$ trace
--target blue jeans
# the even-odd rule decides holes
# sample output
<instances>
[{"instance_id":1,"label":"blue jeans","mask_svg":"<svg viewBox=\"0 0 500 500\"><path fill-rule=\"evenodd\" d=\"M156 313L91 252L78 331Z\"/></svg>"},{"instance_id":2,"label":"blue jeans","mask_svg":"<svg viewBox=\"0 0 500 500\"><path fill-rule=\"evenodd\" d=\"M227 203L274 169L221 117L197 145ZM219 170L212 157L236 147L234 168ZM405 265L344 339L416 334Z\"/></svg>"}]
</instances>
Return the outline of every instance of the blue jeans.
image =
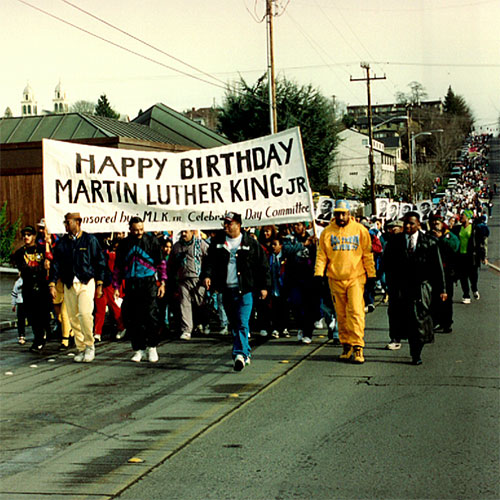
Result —
<instances>
[{"instance_id":1,"label":"blue jeans","mask_svg":"<svg viewBox=\"0 0 500 500\"><path fill-rule=\"evenodd\" d=\"M253 305L253 296L251 292L241 295L237 288L227 288L223 293L223 303L229 322L229 327L233 335L233 349L232 351L233 359L238 355L242 355L246 359L250 357L249 332L249 322Z\"/></svg>"}]
</instances>

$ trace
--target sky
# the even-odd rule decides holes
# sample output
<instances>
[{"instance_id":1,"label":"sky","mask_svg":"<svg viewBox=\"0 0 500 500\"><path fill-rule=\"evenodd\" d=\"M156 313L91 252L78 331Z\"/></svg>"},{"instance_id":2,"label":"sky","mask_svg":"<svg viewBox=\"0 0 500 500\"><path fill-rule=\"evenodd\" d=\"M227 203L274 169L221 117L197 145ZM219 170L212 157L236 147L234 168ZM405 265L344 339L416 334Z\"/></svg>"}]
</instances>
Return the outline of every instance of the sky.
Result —
<instances>
[{"instance_id":1,"label":"sky","mask_svg":"<svg viewBox=\"0 0 500 500\"><path fill-rule=\"evenodd\" d=\"M95 101L105 93L114 109L132 119L159 101L178 111L222 104L226 86L242 77L252 84L267 70L265 0L1 0L0 37L2 49L2 71L0 75L0 117L9 106L16 117L20 115L23 88L29 83L41 109L51 110L55 87L60 81L70 103L80 100ZM359 63L369 62L372 75L387 77L371 83L373 104L394 102L396 91L408 92L410 81L421 82L431 100L444 98L450 85L455 93L463 96L474 113L477 127L497 129L500 110L500 0L276 0L278 14L274 19L274 45L276 73L303 85L311 84L324 94L346 105L367 104L365 82L351 82L350 78L362 78L366 75ZM111 24L135 38L113 29ZM50 14L31 8L28 3ZM71 3L90 14L74 8Z\"/></svg>"}]
</instances>

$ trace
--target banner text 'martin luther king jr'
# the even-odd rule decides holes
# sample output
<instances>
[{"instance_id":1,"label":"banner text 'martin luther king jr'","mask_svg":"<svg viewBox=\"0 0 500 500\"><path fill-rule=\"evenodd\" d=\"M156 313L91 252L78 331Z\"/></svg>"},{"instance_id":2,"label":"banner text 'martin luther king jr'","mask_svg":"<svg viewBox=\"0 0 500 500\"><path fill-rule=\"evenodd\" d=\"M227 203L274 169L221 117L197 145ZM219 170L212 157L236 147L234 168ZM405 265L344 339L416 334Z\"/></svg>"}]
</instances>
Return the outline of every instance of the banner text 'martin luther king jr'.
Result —
<instances>
[{"instance_id":1,"label":"banner text 'martin luther king jr'","mask_svg":"<svg viewBox=\"0 0 500 500\"><path fill-rule=\"evenodd\" d=\"M79 212L83 219L84 229L89 232L127 231L129 218L137 215L143 219L147 230L217 229L221 227L221 218L227 210L241 213L244 226L257 226L311 220L313 206L299 129L295 128L269 136L211 149L186 151L181 153L149 152L98 147L50 140L43 140L43 173L45 216L49 232L64 233L63 221L66 212Z\"/></svg>"}]
</instances>

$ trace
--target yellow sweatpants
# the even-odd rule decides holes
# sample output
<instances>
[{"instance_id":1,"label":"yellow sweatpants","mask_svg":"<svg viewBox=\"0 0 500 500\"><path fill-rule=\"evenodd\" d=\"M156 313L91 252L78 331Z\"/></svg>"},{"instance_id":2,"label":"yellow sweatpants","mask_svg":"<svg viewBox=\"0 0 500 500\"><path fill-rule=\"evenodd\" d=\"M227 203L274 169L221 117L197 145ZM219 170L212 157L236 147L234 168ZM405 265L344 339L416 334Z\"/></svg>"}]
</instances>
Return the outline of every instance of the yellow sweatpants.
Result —
<instances>
[{"instance_id":1,"label":"yellow sweatpants","mask_svg":"<svg viewBox=\"0 0 500 500\"><path fill-rule=\"evenodd\" d=\"M342 344L346 344L364 347L364 338L365 318L364 287L366 280L366 276L362 275L356 278L348 280L334 280L329 278L329 285L336 312L339 334L339 339Z\"/></svg>"},{"instance_id":2,"label":"yellow sweatpants","mask_svg":"<svg viewBox=\"0 0 500 500\"><path fill-rule=\"evenodd\" d=\"M58 321L61 323L62 331L62 340L63 344L67 345L69 337L73 335L71 328L69 317L67 311L66 304L64 301L64 285L59 279L56 284L56 299L53 300L55 312L56 312Z\"/></svg>"},{"instance_id":3,"label":"yellow sweatpants","mask_svg":"<svg viewBox=\"0 0 500 500\"><path fill-rule=\"evenodd\" d=\"M93 317L95 286L95 282L92 278L87 284L79 283L73 283L71 288L64 287L64 301L66 305L71 327L73 331L75 340L75 344L78 350L82 351L87 347L91 347L94 345L93 330Z\"/></svg>"}]
</instances>

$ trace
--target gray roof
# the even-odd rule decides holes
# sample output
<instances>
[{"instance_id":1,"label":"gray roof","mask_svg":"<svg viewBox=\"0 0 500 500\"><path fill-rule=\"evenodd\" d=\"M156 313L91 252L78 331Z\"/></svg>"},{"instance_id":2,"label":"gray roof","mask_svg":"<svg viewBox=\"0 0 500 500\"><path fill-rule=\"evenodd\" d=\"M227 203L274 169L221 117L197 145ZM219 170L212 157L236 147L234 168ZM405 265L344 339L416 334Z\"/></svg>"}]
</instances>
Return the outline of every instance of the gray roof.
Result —
<instances>
[{"instance_id":1,"label":"gray roof","mask_svg":"<svg viewBox=\"0 0 500 500\"><path fill-rule=\"evenodd\" d=\"M34 116L4 118L0 119L0 143L16 143L41 141L43 138L59 140L71 140L114 137L121 137L161 143L180 144L177 142L173 142L163 134L145 125L134 123L122 122L114 119L81 113L69 113L67 114L54 114Z\"/></svg>"},{"instance_id":2,"label":"gray roof","mask_svg":"<svg viewBox=\"0 0 500 500\"><path fill-rule=\"evenodd\" d=\"M229 140L223 136L206 127L191 120L182 114L163 104L158 103L147 110L134 119L132 123L140 123L146 125L152 129L157 131L174 143L194 148L210 148L230 144Z\"/></svg>"}]
</instances>

